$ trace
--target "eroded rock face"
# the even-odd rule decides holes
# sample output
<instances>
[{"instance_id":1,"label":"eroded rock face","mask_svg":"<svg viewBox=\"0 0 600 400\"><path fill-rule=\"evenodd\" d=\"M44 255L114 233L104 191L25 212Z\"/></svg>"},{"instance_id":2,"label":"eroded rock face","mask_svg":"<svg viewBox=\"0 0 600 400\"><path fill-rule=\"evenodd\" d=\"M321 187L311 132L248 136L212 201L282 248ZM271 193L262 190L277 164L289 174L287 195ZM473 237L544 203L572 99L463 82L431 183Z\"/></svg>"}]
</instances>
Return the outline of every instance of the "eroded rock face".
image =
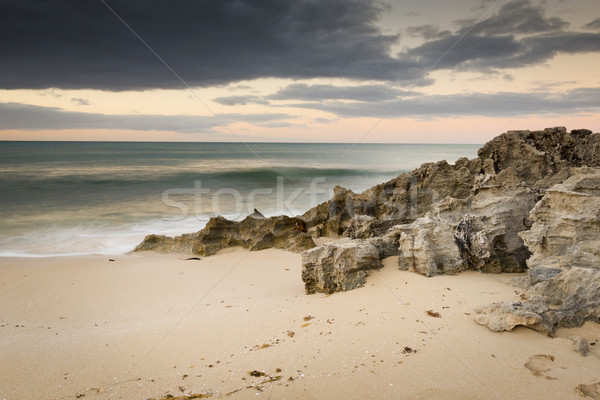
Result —
<instances>
[{"instance_id":1,"label":"eroded rock face","mask_svg":"<svg viewBox=\"0 0 600 400\"><path fill-rule=\"evenodd\" d=\"M600 166L600 155L589 150L600 148L600 135L583 130L568 133L565 128L552 128L541 131L510 131L487 143L473 160L459 159L453 166L444 161L425 164L416 170L359 194L338 187L332 200L311 210L303 215L309 226L322 226L323 235L357 238L376 238L393 231L398 238L399 267L429 276L442 273L453 274L469 268L491 273L524 271L527 267L526 262L531 253L519 233L530 229L533 222L530 218L530 212L550 186L563 182L573 174L573 168L583 165Z\"/></svg>"},{"instance_id":2,"label":"eroded rock face","mask_svg":"<svg viewBox=\"0 0 600 400\"><path fill-rule=\"evenodd\" d=\"M553 266L562 267L578 266L594 268L600 268L600 169L579 168L573 170L574 175L561 184L556 185L547 190L546 194L531 212L531 218L534 222L530 230L519 233L533 254L528 261L528 265L531 269L539 267L549 268Z\"/></svg>"},{"instance_id":3,"label":"eroded rock face","mask_svg":"<svg viewBox=\"0 0 600 400\"><path fill-rule=\"evenodd\" d=\"M401 233L399 263L400 269L409 270L430 276L442 273L452 274L469 269L477 270L488 273L517 272L526 270L526 261L529 253L518 233L527 228L529 211L537 201L537 194L529 188L518 184L513 185L511 180L506 184L491 183L495 179L487 179L485 187L478 185L476 194L461 200L449 197L437 203L425 217L419 218L410 224L398 225L391 229Z\"/></svg>"},{"instance_id":4,"label":"eroded rock face","mask_svg":"<svg viewBox=\"0 0 600 400\"><path fill-rule=\"evenodd\" d=\"M600 321L600 168L573 168L571 177L547 190L545 195L532 209L530 217L533 222L530 230L523 231L519 234L533 254L527 261L529 268L529 288L525 295L529 299L522 302L493 304L477 310L476 322L486 326L493 330L510 330L513 326L500 323L507 320L521 321L516 325L523 325L542 332L551 334L557 327L573 327L582 325L585 320ZM537 315L539 320L519 320L524 312Z\"/></svg>"},{"instance_id":5,"label":"eroded rock face","mask_svg":"<svg viewBox=\"0 0 600 400\"><path fill-rule=\"evenodd\" d=\"M168 252L192 253L207 256L212 255L225 248L238 246L251 250L260 250L268 248L278 248L298 253L316 246L310 234L302 231L302 227L298 219L285 216L280 216L268 218L250 216L241 221L230 221L222 217L211 218L204 229L194 234L186 234L174 238L152 235L147 236L141 244L136 247L135 251L150 250Z\"/></svg>"},{"instance_id":6,"label":"eroded rock face","mask_svg":"<svg viewBox=\"0 0 600 400\"><path fill-rule=\"evenodd\" d=\"M430 212L435 204L449 197L461 200L488 191L488 200L493 202L494 192L501 193L507 188L523 187L531 190L534 203L542 197L544 190L567 179L570 175L569 167L600 167L600 134L585 130L575 130L569 133L563 126L537 131L510 131L499 136L486 144L479 150L477 158L470 160L461 157L453 166L445 161L424 164L418 169L404 174L359 194L337 187L333 199L308 211L302 216L308 227L321 226L323 235L332 237L345 236L352 238L366 238L383 235L394 225L408 224ZM522 243L516 235L509 234L506 239Z\"/></svg>"},{"instance_id":7,"label":"eroded rock face","mask_svg":"<svg viewBox=\"0 0 600 400\"><path fill-rule=\"evenodd\" d=\"M330 294L339 291L348 291L365 285L365 278L370 270L382 268L378 249L366 241L354 240L349 242L329 243L302 253L302 278L305 284L306 294L312 294L318 292Z\"/></svg>"},{"instance_id":8,"label":"eroded rock face","mask_svg":"<svg viewBox=\"0 0 600 400\"><path fill-rule=\"evenodd\" d=\"M146 236L142 242L136 247L134 251L145 251L149 250L167 253L179 253L183 254L187 253L191 253L197 234L184 234L175 238L163 235L156 235L152 234Z\"/></svg>"},{"instance_id":9,"label":"eroded rock face","mask_svg":"<svg viewBox=\"0 0 600 400\"><path fill-rule=\"evenodd\" d=\"M399 269L413 271L428 276L432 276L442 273L456 273L463 269L463 262L458 247L455 242L452 232L452 228L448 222L433 218L428 215L410 224L396 226L392 229L399 234Z\"/></svg>"},{"instance_id":10,"label":"eroded rock face","mask_svg":"<svg viewBox=\"0 0 600 400\"><path fill-rule=\"evenodd\" d=\"M490 305L477 308L475 321L494 331L510 330L519 324L547 334L552 334L557 327L574 327L581 326L587 319L600 323L600 270L587 268L573 267L555 276L532 287L525 295L530 299L523 301L494 303Z\"/></svg>"}]
</instances>

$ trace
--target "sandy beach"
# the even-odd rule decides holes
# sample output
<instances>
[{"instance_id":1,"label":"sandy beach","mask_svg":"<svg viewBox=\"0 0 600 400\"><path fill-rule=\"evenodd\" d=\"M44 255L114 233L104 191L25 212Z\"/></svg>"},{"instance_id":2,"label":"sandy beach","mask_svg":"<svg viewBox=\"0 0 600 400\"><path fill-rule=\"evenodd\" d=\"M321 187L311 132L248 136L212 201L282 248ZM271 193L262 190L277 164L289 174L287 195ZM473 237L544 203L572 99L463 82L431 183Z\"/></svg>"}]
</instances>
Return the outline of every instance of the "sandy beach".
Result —
<instances>
[{"instance_id":1,"label":"sandy beach","mask_svg":"<svg viewBox=\"0 0 600 400\"><path fill-rule=\"evenodd\" d=\"M594 344L600 340L600 325L589 322L579 329L559 329L554 339L525 328L497 334L473 322L473 308L490 302L518 299L522 290L511 286L512 274L493 275L474 272L428 278L415 273L398 271L395 257L386 259L382 270L371 273L364 288L331 295L304 295L300 255L273 249L255 252L232 249L198 260L186 260L184 255L163 255L149 251L111 258L102 256L0 259L0 399L157 399L204 394L213 398L332 399L529 399L533 398L560 399L578 398L577 386L600 381L599 344L591 346L592 355L585 357L574 351L568 338L578 334Z\"/></svg>"},{"instance_id":2,"label":"sandy beach","mask_svg":"<svg viewBox=\"0 0 600 400\"><path fill-rule=\"evenodd\" d=\"M193 399L358 400L600 400L600 0L464 0L456 1L376 0L66 1L0 0L0 351L0 400L188 400Z\"/></svg>"}]
</instances>

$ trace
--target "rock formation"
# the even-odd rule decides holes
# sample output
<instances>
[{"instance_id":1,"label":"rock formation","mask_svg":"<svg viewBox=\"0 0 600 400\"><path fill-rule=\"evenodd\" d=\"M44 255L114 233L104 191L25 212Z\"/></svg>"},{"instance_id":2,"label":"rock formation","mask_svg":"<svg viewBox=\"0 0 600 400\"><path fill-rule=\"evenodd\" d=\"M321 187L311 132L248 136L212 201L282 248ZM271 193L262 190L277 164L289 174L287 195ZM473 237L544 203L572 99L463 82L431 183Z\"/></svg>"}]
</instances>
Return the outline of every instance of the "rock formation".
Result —
<instances>
[{"instance_id":1,"label":"rock formation","mask_svg":"<svg viewBox=\"0 0 600 400\"><path fill-rule=\"evenodd\" d=\"M527 261L530 269L541 266L546 268L552 265L563 266L589 266L595 263L599 269L600 251L600 169L584 168L572 169L573 176L563 182L548 189L545 195L536 205L531 212L531 218L534 222L530 230L519 233L525 243L533 253L532 257Z\"/></svg>"},{"instance_id":2,"label":"rock formation","mask_svg":"<svg viewBox=\"0 0 600 400\"><path fill-rule=\"evenodd\" d=\"M530 212L552 186L565 181L582 166L600 167L600 135L586 130L577 130L570 133L564 128L552 128L541 131L510 131L490 141L479 150L477 159L461 158L453 165L446 162L428 163L413 171L359 194L337 187L331 200L306 212L302 217L309 227L316 227L325 235L334 237L343 236L375 244L382 256L398 255L400 269L413 271L429 276L444 273L454 274L469 268L490 273L525 271L532 249L526 245L519 233L528 231L536 219L530 216ZM598 243L595 235L589 242L592 247ZM544 276L558 271L537 271Z\"/></svg>"},{"instance_id":3,"label":"rock formation","mask_svg":"<svg viewBox=\"0 0 600 400\"><path fill-rule=\"evenodd\" d=\"M364 285L366 276L370 270L382 268L378 249L365 241L354 240L349 242L329 243L302 253L302 261L303 267L302 276L307 294L321 292L330 294L339 291L351 290Z\"/></svg>"},{"instance_id":4,"label":"rock formation","mask_svg":"<svg viewBox=\"0 0 600 400\"><path fill-rule=\"evenodd\" d=\"M523 325L542 332L550 334L558 327L569 327L580 326L586 320L600 321L600 168L576 168L571 170L572 176L563 182L547 190L545 195L532 209L530 217L533 222L531 229L519 233L533 254L527 261L530 288L525 295L529 300L513 303L499 303L477 309L476 321L494 331L510 330L517 325ZM530 318L521 318L526 313Z\"/></svg>"},{"instance_id":5,"label":"rock formation","mask_svg":"<svg viewBox=\"0 0 600 400\"><path fill-rule=\"evenodd\" d=\"M211 218L204 229L196 233L183 235L173 238L163 236L151 235L147 236L142 243L137 246L135 251L152 250L161 252L192 253L207 256L213 255L222 249L237 246L252 250L260 250L268 248L277 248L295 252L299 252L316 247L310 234L301 231L296 218L281 216L267 218L260 216L249 216L241 221L230 221L222 217Z\"/></svg>"},{"instance_id":6,"label":"rock formation","mask_svg":"<svg viewBox=\"0 0 600 400\"><path fill-rule=\"evenodd\" d=\"M335 187L333 199L305 212L302 217L309 228L322 225L322 235L331 237L346 236L353 238L367 238L384 234L394 225L410 223L429 212L436 203L446 198L467 199L483 191L501 193L507 188L527 187L536 194L536 201L541 198L545 189L570 177L569 167L600 167L600 134L593 134L587 130L575 130L570 133L561 127L535 131L510 131L497 137L486 144L479 150L477 158L470 160L461 157L453 166L445 161L424 164L419 168L358 194L340 187ZM490 192L488 198L495 194Z\"/></svg>"},{"instance_id":7,"label":"rock formation","mask_svg":"<svg viewBox=\"0 0 600 400\"><path fill-rule=\"evenodd\" d=\"M600 134L585 130L566 131L563 127L534 131L509 131L486 143L472 160L462 158L451 164L445 161L424 164L419 168L358 194L340 187L335 188L333 198L309 210L300 217L264 217L257 212L238 223L219 217L211 219L202 231L173 238L150 235L135 249L183 252L210 255L225 247L240 246L253 250L275 247L303 253L302 277L307 293L344 291L363 286L368 271L381 266L380 258L398 256L399 268L431 276L438 274L453 274L469 269L490 273L528 271L526 300L488 305L477 309L476 321L496 331L509 330L519 324L550 334L558 326L577 326L587 319L600 320ZM346 237L351 241L331 243L316 248L311 236Z\"/></svg>"},{"instance_id":8,"label":"rock formation","mask_svg":"<svg viewBox=\"0 0 600 400\"><path fill-rule=\"evenodd\" d=\"M574 267L565 270L556 276L534 286L524 295L529 299L524 301L494 303L490 305L477 308L475 322L488 328L493 331L500 331L511 330L519 324L547 334L552 334L557 327L575 327L580 326L587 320L600 322L600 269Z\"/></svg>"}]
</instances>

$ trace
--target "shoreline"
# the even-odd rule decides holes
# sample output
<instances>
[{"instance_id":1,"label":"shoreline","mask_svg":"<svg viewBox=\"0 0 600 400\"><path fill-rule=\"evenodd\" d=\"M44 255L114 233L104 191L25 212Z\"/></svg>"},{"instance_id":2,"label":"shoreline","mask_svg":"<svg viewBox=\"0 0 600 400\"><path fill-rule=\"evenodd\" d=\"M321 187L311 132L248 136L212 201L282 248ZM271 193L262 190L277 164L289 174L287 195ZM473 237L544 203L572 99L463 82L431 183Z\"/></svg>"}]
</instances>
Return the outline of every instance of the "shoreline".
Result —
<instances>
[{"instance_id":1,"label":"shoreline","mask_svg":"<svg viewBox=\"0 0 600 400\"><path fill-rule=\"evenodd\" d=\"M245 399L264 396L274 398L434 398L449 399L530 398L532 392L544 398L575 398L578 384L591 384L600 380L600 359L595 345L590 356L583 357L574 351L568 337L578 334L592 342L600 340L600 325L588 322L581 328L559 329L554 339L520 326L511 332L495 333L473 322L473 308L496 301L518 300L520 289L510 286L510 278L519 274L490 275L467 271L457 276L443 275L432 278L398 270L395 257L384 260L384 268L371 273L364 288L328 296L321 294L306 296L302 282L300 255L273 249L251 252L232 248L211 257L185 261L190 255L138 253L114 257L114 263L105 256L0 259L0 305L4 311L0 324L0 343L4 356L0 361L0 399L65 399L85 395L86 399L122 398L144 399L202 393L217 398ZM540 354L554 356L546 371L536 374L524 367L530 357ZM265 372L265 376L251 377L250 371ZM439 319L427 314L428 310L441 314Z\"/></svg>"}]
</instances>

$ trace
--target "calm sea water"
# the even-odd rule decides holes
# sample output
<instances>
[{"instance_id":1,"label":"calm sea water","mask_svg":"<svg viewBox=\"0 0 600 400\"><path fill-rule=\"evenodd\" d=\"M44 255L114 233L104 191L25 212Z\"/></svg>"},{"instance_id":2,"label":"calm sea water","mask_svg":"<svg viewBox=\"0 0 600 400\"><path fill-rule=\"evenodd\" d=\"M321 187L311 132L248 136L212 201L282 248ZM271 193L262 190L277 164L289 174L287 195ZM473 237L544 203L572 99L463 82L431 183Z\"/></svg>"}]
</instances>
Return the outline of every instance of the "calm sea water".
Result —
<instances>
[{"instance_id":1,"label":"calm sea water","mask_svg":"<svg viewBox=\"0 0 600 400\"><path fill-rule=\"evenodd\" d=\"M445 159L451 163L460 157L475 157L478 145L352 144L238 143L140 143L94 142L0 142L0 256L34 256L76 254L120 254L130 251L149 233L173 235L200 230L212 215L223 215L233 219L242 219L256 208L267 216L279 214L296 215L330 198L334 186L339 185L359 192L417 167L423 163Z\"/></svg>"}]
</instances>

